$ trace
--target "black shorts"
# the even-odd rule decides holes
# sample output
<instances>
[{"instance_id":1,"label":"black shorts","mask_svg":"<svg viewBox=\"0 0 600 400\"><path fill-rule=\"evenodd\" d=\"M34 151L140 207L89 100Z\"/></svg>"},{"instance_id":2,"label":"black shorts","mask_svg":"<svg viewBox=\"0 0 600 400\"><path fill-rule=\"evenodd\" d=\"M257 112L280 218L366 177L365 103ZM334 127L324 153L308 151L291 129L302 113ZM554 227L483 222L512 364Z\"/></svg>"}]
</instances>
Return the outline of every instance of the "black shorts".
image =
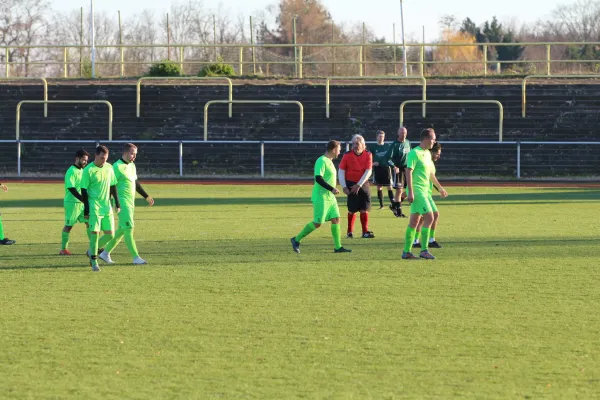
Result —
<instances>
[{"instance_id":1,"label":"black shorts","mask_svg":"<svg viewBox=\"0 0 600 400\"><path fill-rule=\"evenodd\" d=\"M392 177L391 167L387 166L373 166L374 172L374 180L376 185L383 186L390 186L393 184Z\"/></svg>"},{"instance_id":2,"label":"black shorts","mask_svg":"<svg viewBox=\"0 0 600 400\"><path fill-rule=\"evenodd\" d=\"M403 167L399 167L399 171L396 175L394 184L394 188L397 189L401 188L401 187L405 189L407 188L407 185L405 173L406 166L401 166Z\"/></svg>"},{"instance_id":3,"label":"black shorts","mask_svg":"<svg viewBox=\"0 0 600 400\"><path fill-rule=\"evenodd\" d=\"M357 194L349 194L347 198L347 208L350 213L354 213L363 210L369 211L371 205L370 190L370 186L368 182L365 182L359 190ZM346 181L349 190L357 182Z\"/></svg>"}]
</instances>

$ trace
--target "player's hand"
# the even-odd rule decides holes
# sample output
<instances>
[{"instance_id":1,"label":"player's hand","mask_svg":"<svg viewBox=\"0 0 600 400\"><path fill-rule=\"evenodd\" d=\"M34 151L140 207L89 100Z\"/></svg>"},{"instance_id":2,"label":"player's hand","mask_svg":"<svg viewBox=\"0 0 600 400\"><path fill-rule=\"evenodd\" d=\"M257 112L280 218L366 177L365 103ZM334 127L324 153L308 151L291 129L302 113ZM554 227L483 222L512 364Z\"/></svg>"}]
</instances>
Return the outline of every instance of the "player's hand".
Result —
<instances>
[{"instance_id":1,"label":"player's hand","mask_svg":"<svg viewBox=\"0 0 600 400\"><path fill-rule=\"evenodd\" d=\"M332 191L333 194L336 195L340 193L338 189L337 188L333 188Z\"/></svg>"},{"instance_id":2,"label":"player's hand","mask_svg":"<svg viewBox=\"0 0 600 400\"><path fill-rule=\"evenodd\" d=\"M4 192L7 192L8 191L8 187L4 184L0 184L0 186Z\"/></svg>"},{"instance_id":3,"label":"player's hand","mask_svg":"<svg viewBox=\"0 0 600 400\"><path fill-rule=\"evenodd\" d=\"M379 166L379 163L377 162L373 162L373 166Z\"/></svg>"},{"instance_id":4,"label":"player's hand","mask_svg":"<svg viewBox=\"0 0 600 400\"><path fill-rule=\"evenodd\" d=\"M350 190L351 193L353 194L357 194L361 187L357 184L355 184L355 186L354 184Z\"/></svg>"},{"instance_id":5,"label":"player's hand","mask_svg":"<svg viewBox=\"0 0 600 400\"><path fill-rule=\"evenodd\" d=\"M120 213L121 209L120 207L116 207L116 210L117 214Z\"/></svg>"},{"instance_id":6,"label":"player's hand","mask_svg":"<svg viewBox=\"0 0 600 400\"><path fill-rule=\"evenodd\" d=\"M396 174L399 173L399 168L395 166L394 169L394 170Z\"/></svg>"},{"instance_id":7,"label":"player's hand","mask_svg":"<svg viewBox=\"0 0 600 400\"><path fill-rule=\"evenodd\" d=\"M448 193L444 188L440 188L440 194L442 198L444 198L448 197Z\"/></svg>"},{"instance_id":8,"label":"player's hand","mask_svg":"<svg viewBox=\"0 0 600 400\"><path fill-rule=\"evenodd\" d=\"M90 221L89 220L89 212L88 214L84 214L84 220Z\"/></svg>"},{"instance_id":9,"label":"player's hand","mask_svg":"<svg viewBox=\"0 0 600 400\"><path fill-rule=\"evenodd\" d=\"M350 190L346 187L343 188L343 193L347 195L351 194L350 193Z\"/></svg>"},{"instance_id":10,"label":"player's hand","mask_svg":"<svg viewBox=\"0 0 600 400\"><path fill-rule=\"evenodd\" d=\"M414 201L414 196L412 193L410 194L406 197L406 201L410 204L412 204Z\"/></svg>"},{"instance_id":11,"label":"player's hand","mask_svg":"<svg viewBox=\"0 0 600 400\"><path fill-rule=\"evenodd\" d=\"M149 206L153 206L154 204L154 199L152 197L148 196L145 200L146 200L149 205Z\"/></svg>"}]
</instances>

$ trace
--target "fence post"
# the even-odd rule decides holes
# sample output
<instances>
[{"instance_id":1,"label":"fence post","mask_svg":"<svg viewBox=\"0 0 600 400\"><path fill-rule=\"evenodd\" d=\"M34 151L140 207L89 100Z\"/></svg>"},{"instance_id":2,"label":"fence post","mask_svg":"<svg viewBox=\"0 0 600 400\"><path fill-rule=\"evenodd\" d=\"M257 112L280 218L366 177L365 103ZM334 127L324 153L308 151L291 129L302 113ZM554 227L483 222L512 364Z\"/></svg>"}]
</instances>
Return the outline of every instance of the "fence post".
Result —
<instances>
[{"instance_id":1,"label":"fence post","mask_svg":"<svg viewBox=\"0 0 600 400\"><path fill-rule=\"evenodd\" d=\"M243 74L243 47L240 47L239 54L239 65L238 69L239 71L239 75L242 76Z\"/></svg>"},{"instance_id":2,"label":"fence post","mask_svg":"<svg viewBox=\"0 0 600 400\"><path fill-rule=\"evenodd\" d=\"M179 141L179 174L182 178L183 174L183 142L181 141Z\"/></svg>"},{"instance_id":3,"label":"fence post","mask_svg":"<svg viewBox=\"0 0 600 400\"><path fill-rule=\"evenodd\" d=\"M298 76L301 80L303 77L303 47L301 46L299 46L298 51Z\"/></svg>"},{"instance_id":4,"label":"fence post","mask_svg":"<svg viewBox=\"0 0 600 400\"><path fill-rule=\"evenodd\" d=\"M68 48L66 47L64 47L63 52L63 67L64 71L63 73L63 77L66 78L68 77Z\"/></svg>"},{"instance_id":5,"label":"fence post","mask_svg":"<svg viewBox=\"0 0 600 400\"><path fill-rule=\"evenodd\" d=\"M124 50L125 50L122 46L120 49L120 77L124 77L125 76L125 72L124 55Z\"/></svg>"},{"instance_id":6,"label":"fence post","mask_svg":"<svg viewBox=\"0 0 600 400\"><path fill-rule=\"evenodd\" d=\"M10 52L8 47L6 47L5 50L5 68L6 74L5 74L8 79L9 76L10 69L9 56Z\"/></svg>"},{"instance_id":7,"label":"fence post","mask_svg":"<svg viewBox=\"0 0 600 400\"><path fill-rule=\"evenodd\" d=\"M184 68L184 46L180 47L179 54L180 72L180 76L181 76L185 75Z\"/></svg>"},{"instance_id":8,"label":"fence post","mask_svg":"<svg viewBox=\"0 0 600 400\"><path fill-rule=\"evenodd\" d=\"M551 75L551 45L546 45L546 49L547 65L547 75Z\"/></svg>"},{"instance_id":9,"label":"fence post","mask_svg":"<svg viewBox=\"0 0 600 400\"><path fill-rule=\"evenodd\" d=\"M19 140L17 140L17 173L20 178L21 175L21 141Z\"/></svg>"},{"instance_id":10,"label":"fence post","mask_svg":"<svg viewBox=\"0 0 600 400\"><path fill-rule=\"evenodd\" d=\"M517 141L517 163L516 174L517 179L521 179L521 145L520 141Z\"/></svg>"},{"instance_id":11,"label":"fence post","mask_svg":"<svg viewBox=\"0 0 600 400\"><path fill-rule=\"evenodd\" d=\"M265 176L264 165L264 160L265 148L264 143L262 140L260 143L260 164L261 178L264 178Z\"/></svg>"},{"instance_id":12,"label":"fence post","mask_svg":"<svg viewBox=\"0 0 600 400\"><path fill-rule=\"evenodd\" d=\"M359 51L359 76L363 77L363 46L360 46Z\"/></svg>"},{"instance_id":13,"label":"fence post","mask_svg":"<svg viewBox=\"0 0 600 400\"><path fill-rule=\"evenodd\" d=\"M424 46L420 46L420 63L419 61L420 69L420 73L421 77L424 77Z\"/></svg>"},{"instance_id":14,"label":"fence post","mask_svg":"<svg viewBox=\"0 0 600 400\"><path fill-rule=\"evenodd\" d=\"M485 45L483 47L483 70L484 76L487 76L487 70L488 52L488 47L489 46Z\"/></svg>"}]
</instances>

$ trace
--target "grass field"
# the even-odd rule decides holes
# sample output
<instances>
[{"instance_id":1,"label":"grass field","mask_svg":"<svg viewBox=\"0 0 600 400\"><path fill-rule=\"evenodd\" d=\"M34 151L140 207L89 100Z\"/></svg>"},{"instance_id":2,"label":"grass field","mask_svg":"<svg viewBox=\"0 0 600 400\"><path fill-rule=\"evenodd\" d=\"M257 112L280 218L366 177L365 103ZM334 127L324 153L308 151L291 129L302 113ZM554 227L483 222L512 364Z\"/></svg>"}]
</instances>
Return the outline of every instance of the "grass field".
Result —
<instances>
[{"instance_id":1,"label":"grass field","mask_svg":"<svg viewBox=\"0 0 600 400\"><path fill-rule=\"evenodd\" d=\"M372 211L370 226L377 238L344 240L353 254L334 254L328 225L302 242L302 254L293 254L289 241L312 216L309 186L239 186L145 185L157 201L154 208L138 202L136 235L140 254L151 264L134 267L123 243L113 254L116 266L102 266L102 273L92 273L83 254L87 247L82 226L73 228L71 248L78 256L58 257L63 216L61 184L11 184L9 193L0 193L0 203L6 234L18 244L0 247L0 378L0 398L84 398L89 399L152 398L258 398L394 399L401 398L598 398L600 391L600 189L472 188L451 187L449 198L438 202L442 216L437 238L445 247L434 251L436 261L400 261L406 219L395 219L389 210Z\"/></svg>"}]
</instances>

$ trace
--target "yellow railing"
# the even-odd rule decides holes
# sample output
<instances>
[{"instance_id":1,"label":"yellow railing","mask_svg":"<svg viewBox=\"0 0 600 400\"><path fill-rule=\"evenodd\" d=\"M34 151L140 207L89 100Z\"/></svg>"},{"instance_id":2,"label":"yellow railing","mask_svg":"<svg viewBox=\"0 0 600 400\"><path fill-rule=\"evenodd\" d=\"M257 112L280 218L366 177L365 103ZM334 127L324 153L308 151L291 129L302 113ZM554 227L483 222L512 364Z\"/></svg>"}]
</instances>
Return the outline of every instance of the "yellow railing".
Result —
<instances>
[{"instance_id":1,"label":"yellow railing","mask_svg":"<svg viewBox=\"0 0 600 400\"><path fill-rule=\"evenodd\" d=\"M525 77L522 82L522 117L525 118L526 116L526 84L527 80L535 78L593 78L600 79L600 74L592 75L568 75L565 74L561 75L554 75L550 76L544 75L530 75Z\"/></svg>"},{"instance_id":2,"label":"yellow railing","mask_svg":"<svg viewBox=\"0 0 600 400\"><path fill-rule=\"evenodd\" d=\"M334 71L340 66L349 66L361 75L379 65L393 65L390 73L396 75L401 62L393 57L372 54L368 61L367 50L386 48L395 51L401 48L402 44L380 44L352 43L347 44L217 44L203 45L193 44L129 45L110 45L96 46L97 51L110 53L110 61L102 60L102 53L97 59L97 67L111 65L118 66L110 76L127 76L125 66L147 66L162 58L168 58L181 67L203 65L214 63L215 49L221 51L225 63L237 66L239 74L243 74L244 65L251 65L254 72L258 66L288 65L292 70L286 75L300 78L304 76L308 67L312 66L316 69L323 65L331 65ZM418 66L417 76L429 76L444 75L439 71L426 71L425 66L466 65L480 65L479 75L487 76L489 65L513 65L532 64L537 70L537 65L541 64L546 75L552 74L552 65L560 63L586 65L592 64L594 69L600 64L600 60L564 60L552 58L552 48L556 46L600 46L600 42L526 42L522 43L406 43L408 58L407 67ZM69 65L77 65L81 73L84 59L71 60L69 56L72 49L86 54L91 46L65 45L0 46L0 54L4 51L5 77L11 77L11 66L27 66L26 70L31 72L29 67L42 66L53 67L53 74L62 71L62 77L69 77ZM489 59L489 49L502 46L542 47L546 58L536 57L532 59L507 60L501 61ZM477 47L482 49L478 54L479 59L463 60L425 60L425 53L435 53L440 49L452 47ZM23 56L11 55L11 50L43 50L44 58L25 60ZM131 49L152 49L154 53L173 48L175 56L170 58L171 52L165 52L164 57L145 55L128 55ZM249 62L244 60L244 50L265 51L271 55L262 60L253 57ZM186 59L186 51L194 52L200 49L202 54L192 56L196 59ZM348 49L353 50L341 56L335 49ZM274 53L274 49L286 49L283 55ZM320 72L316 75L313 71L313 76L326 76ZM46 72L34 74L49 76ZM330 52L332 59L325 59ZM565 51L556 51L558 55ZM43 52L32 51L31 54ZM128 56L135 59L127 60Z\"/></svg>"},{"instance_id":3,"label":"yellow railing","mask_svg":"<svg viewBox=\"0 0 600 400\"><path fill-rule=\"evenodd\" d=\"M234 100L230 101L224 100L211 100L206 103L204 107L204 141L208 141L208 110L210 105L215 104L228 104L232 103L243 104L294 104L298 105L299 109L299 141L303 141L304 110L302 103L298 101L288 100Z\"/></svg>"},{"instance_id":4,"label":"yellow railing","mask_svg":"<svg viewBox=\"0 0 600 400\"><path fill-rule=\"evenodd\" d=\"M106 104L108 108L109 113L108 120L108 140L112 142L113 108L111 102L104 100L36 100L26 100L18 102L16 109L16 140L19 141L20 139L20 111L23 104L91 104Z\"/></svg>"},{"instance_id":5,"label":"yellow railing","mask_svg":"<svg viewBox=\"0 0 600 400\"><path fill-rule=\"evenodd\" d=\"M0 81L9 80L39 80L42 82L43 88L43 101L45 101L44 106L44 117L47 117L47 112L48 90L48 84L46 79L41 77L0 77Z\"/></svg>"},{"instance_id":6,"label":"yellow railing","mask_svg":"<svg viewBox=\"0 0 600 400\"><path fill-rule=\"evenodd\" d=\"M232 118L232 110L233 90L233 85L232 80L226 77L143 77L137 80L136 87L136 115L139 119L140 115L141 99L141 89L142 81L151 80L163 80L167 81L174 80L184 80L188 81L197 80L227 80L229 89L228 95L229 107L229 117ZM161 85L166 85L169 83L158 83Z\"/></svg>"},{"instance_id":7,"label":"yellow railing","mask_svg":"<svg viewBox=\"0 0 600 400\"><path fill-rule=\"evenodd\" d=\"M503 138L503 116L504 118L503 108L502 104L496 100L425 100L427 101L419 100L409 100L402 102L399 108L399 125L401 128L404 124L403 115L405 105L408 104L434 103L439 104L461 104L465 103L470 104L494 104L498 106L499 110L499 142L502 142Z\"/></svg>"},{"instance_id":8,"label":"yellow railing","mask_svg":"<svg viewBox=\"0 0 600 400\"><path fill-rule=\"evenodd\" d=\"M342 76L338 77L328 77L326 80L326 118L330 118L330 81L333 80L389 80L416 79L421 81L422 89L422 100L427 100L426 91L427 86L427 82L424 77L416 76L384 76L366 77L362 76L356 77L357 76L345 77ZM426 105L427 104L423 103L422 108L422 115L424 119L426 116Z\"/></svg>"}]
</instances>

